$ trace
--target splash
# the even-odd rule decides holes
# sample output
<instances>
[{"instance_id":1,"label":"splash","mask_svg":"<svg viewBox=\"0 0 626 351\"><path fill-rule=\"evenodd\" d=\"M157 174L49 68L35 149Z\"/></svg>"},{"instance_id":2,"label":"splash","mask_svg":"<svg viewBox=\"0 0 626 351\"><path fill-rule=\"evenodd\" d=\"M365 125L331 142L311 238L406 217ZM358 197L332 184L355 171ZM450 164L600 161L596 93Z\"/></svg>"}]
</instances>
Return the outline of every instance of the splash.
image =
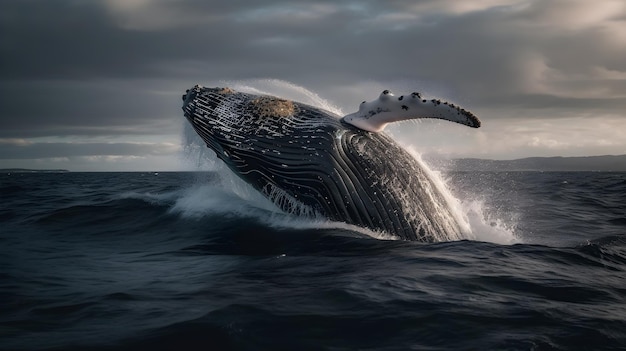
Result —
<instances>
[{"instance_id":1,"label":"splash","mask_svg":"<svg viewBox=\"0 0 626 351\"><path fill-rule=\"evenodd\" d=\"M422 160L421 155L412 146L408 146L402 145L414 158L435 186L437 191L442 194L447 205L451 210L453 218L452 218L459 226L463 237L458 239L469 238L472 232L471 227L466 219L459 210L459 200L453 196L439 172L434 171Z\"/></svg>"},{"instance_id":2,"label":"splash","mask_svg":"<svg viewBox=\"0 0 626 351\"><path fill-rule=\"evenodd\" d=\"M239 217L260 217L268 212L272 213L278 209L272 208L272 204L259 198L243 198L233 191L235 187L230 188L222 186L223 179L218 179L216 183L212 184L194 184L186 189L182 189L176 196L169 210L170 213L179 214L185 218L202 218L208 214Z\"/></svg>"},{"instance_id":3,"label":"splash","mask_svg":"<svg viewBox=\"0 0 626 351\"><path fill-rule=\"evenodd\" d=\"M193 187L177 199L171 210L185 216L199 216L216 211L244 216L252 216L272 227L304 229L321 228L332 228L352 230L379 239L393 240L397 237L342 223L328 221L317 216L301 217L291 216L281 211L275 204L231 172L204 143L185 120L182 140L185 159L199 170L212 171L218 175L219 183L208 187ZM514 227L492 215L482 202L471 199L460 200L452 194L441 173L433 170L423 161L420 154L410 146L402 145L417 161L438 190L443 196L461 230L461 235L458 239L476 240L504 244L513 244L519 242L514 233ZM308 89L286 81L275 79L262 79L258 80L224 81L219 83L235 90L255 94L276 96L301 102L329 111L339 116L344 114L338 107Z\"/></svg>"},{"instance_id":4,"label":"splash","mask_svg":"<svg viewBox=\"0 0 626 351\"><path fill-rule=\"evenodd\" d=\"M459 203L459 208L465 215L472 230L470 238L473 240L497 243L500 244L514 244L523 242L517 237L514 222L508 222L500 218L487 207L484 201L468 199Z\"/></svg>"},{"instance_id":5,"label":"splash","mask_svg":"<svg viewBox=\"0 0 626 351\"><path fill-rule=\"evenodd\" d=\"M208 148L204 142L193 129L193 128L187 121L183 121L182 135L181 138L182 150L181 161L189 165L191 170L209 171L216 170L222 167L222 166L212 150Z\"/></svg>"},{"instance_id":6,"label":"splash","mask_svg":"<svg viewBox=\"0 0 626 351\"><path fill-rule=\"evenodd\" d=\"M521 242L515 234L514 226L500 219L487 208L484 202L472 198L460 199L453 195L446 181L441 172L432 170L417 151L411 146L405 146L405 148L418 162L436 187L443 196L454 218L461 228L463 239L496 243L509 245Z\"/></svg>"}]
</instances>

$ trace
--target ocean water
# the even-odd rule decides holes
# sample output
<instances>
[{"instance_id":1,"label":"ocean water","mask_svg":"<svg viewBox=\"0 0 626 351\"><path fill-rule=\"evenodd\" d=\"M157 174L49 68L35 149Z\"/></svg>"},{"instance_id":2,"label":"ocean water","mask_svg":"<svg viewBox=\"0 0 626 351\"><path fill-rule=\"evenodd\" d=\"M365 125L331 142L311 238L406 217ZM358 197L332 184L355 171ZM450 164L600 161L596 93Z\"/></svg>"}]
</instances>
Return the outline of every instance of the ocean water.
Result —
<instances>
[{"instance_id":1,"label":"ocean water","mask_svg":"<svg viewBox=\"0 0 626 351\"><path fill-rule=\"evenodd\" d=\"M221 172L139 173L0 174L0 350L533 350L626 350L626 173L482 172L454 172L442 174L457 212L471 230L463 241L431 243L401 241L344 224L298 218L283 214L257 194Z\"/></svg>"}]
</instances>

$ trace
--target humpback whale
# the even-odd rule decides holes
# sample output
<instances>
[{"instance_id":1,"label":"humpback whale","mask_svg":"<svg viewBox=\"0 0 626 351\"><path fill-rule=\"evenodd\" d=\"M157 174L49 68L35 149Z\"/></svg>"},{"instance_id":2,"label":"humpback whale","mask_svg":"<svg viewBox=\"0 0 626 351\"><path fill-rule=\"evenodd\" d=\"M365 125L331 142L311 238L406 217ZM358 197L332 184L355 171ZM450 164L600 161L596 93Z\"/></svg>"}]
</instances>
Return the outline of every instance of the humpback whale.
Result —
<instances>
[{"instance_id":1,"label":"humpback whale","mask_svg":"<svg viewBox=\"0 0 626 351\"><path fill-rule=\"evenodd\" d=\"M443 196L416 159L382 131L388 123L415 118L438 118L477 128L481 123L472 113L447 102L423 99L419 93L397 96L385 89L376 100L362 103L357 111L342 117L316 107L272 96L248 94L228 88L207 88L197 85L182 95L184 115L199 136L233 172L268 198L284 211L298 215L317 216L366 228L408 240L432 242L462 239L461 230Z\"/></svg>"}]
</instances>

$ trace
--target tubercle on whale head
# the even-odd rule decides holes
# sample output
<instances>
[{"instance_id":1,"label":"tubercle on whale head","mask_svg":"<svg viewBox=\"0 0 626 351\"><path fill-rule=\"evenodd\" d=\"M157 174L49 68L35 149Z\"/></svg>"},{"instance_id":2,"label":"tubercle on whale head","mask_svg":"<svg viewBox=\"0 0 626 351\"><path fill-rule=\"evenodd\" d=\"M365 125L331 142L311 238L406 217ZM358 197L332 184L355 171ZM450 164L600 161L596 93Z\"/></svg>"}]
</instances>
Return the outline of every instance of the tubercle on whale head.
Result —
<instances>
[{"instance_id":1,"label":"tubercle on whale head","mask_svg":"<svg viewBox=\"0 0 626 351\"><path fill-rule=\"evenodd\" d=\"M200 85L196 85L190 89L185 90L187 91L182 96L182 100L185 101L193 99L197 94L204 90L223 95L235 94L236 92L232 89L228 87L205 88Z\"/></svg>"},{"instance_id":2,"label":"tubercle on whale head","mask_svg":"<svg viewBox=\"0 0 626 351\"><path fill-rule=\"evenodd\" d=\"M344 116L342 120L346 123L350 124L360 129L372 132L381 132L389 123L412 119L429 118L442 119L461 124L474 128L479 128L481 124L480 120L471 112L447 102L436 99L427 100L422 98L420 93L415 92L407 96L402 95L396 98L389 90L384 90L380 95L378 99L368 102L364 100L360 105L358 111Z\"/></svg>"},{"instance_id":3,"label":"tubercle on whale head","mask_svg":"<svg viewBox=\"0 0 626 351\"><path fill-rule=\"evenodd\" d=\"M241 104L240 108L251 113L251 115L262 118L281 118L293 116L299 111L299 104L293 101L267 95L255 95L238 92L228 87L224 87L206 88L199 85L196 85L188 90L182 96L183 102L183 110L191 115L191 111L196 108L196 100L201 100L205 113L207 107L211 108L212 105L227 101L231 104L236 102Z\"/></svg>"},{"instance_id":4,"label":"tubercle on whale head","mask_svg":"<svg viewBox=\"0 0 626 351\"><path fill-rule=\"evenodd\" d=\"M297 108L295 104L291 101L273 97L265 96L260 96L251 101L252 108L256 114L262 117L288 117L292 115L296 112Z\"/></svg>"}]
</instances>

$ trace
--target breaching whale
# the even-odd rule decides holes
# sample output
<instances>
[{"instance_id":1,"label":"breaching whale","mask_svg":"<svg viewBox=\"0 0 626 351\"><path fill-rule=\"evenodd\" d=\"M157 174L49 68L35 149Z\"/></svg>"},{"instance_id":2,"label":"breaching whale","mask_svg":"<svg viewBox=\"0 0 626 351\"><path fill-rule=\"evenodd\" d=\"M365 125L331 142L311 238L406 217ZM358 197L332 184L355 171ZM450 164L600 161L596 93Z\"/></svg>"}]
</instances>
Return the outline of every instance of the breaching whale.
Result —
<instances>
[{"instance_id":1,"label":"breaching whale","mask_svg":"<svg viewBox=\"0 0 626 351\"><path fill-rule=\"evenodd\" d=\"M462 239L461 230L443 196L416 159L384 133L380 133L388 123L413 118L440 118L473 127L480 127L480 121L470 112L441 100L424 100L418 92L399 97L386 90L376 100L362 103L357 112L342 117L316 107L271 96L247 94L227 88L206 88L196 85L183 95L183 114L209 148L237 175L271 200L284 211L301 215L312 215L363 227L393 235L406 240L431 241L445 241Z\"/></svg>"}]
</instances>

